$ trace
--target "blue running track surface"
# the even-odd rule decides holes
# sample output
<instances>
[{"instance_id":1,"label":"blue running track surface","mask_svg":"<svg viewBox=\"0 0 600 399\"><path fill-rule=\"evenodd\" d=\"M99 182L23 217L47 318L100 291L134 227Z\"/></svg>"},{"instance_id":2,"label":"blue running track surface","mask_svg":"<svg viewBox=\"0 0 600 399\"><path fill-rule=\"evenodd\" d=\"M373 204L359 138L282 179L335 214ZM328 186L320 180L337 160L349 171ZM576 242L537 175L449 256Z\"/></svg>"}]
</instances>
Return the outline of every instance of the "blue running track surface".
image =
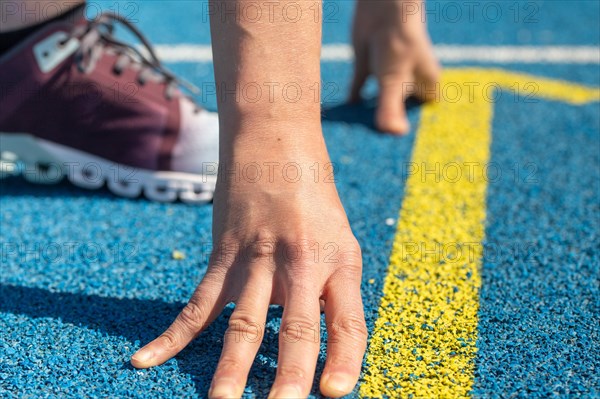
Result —
<instances>
[{"instance_id":1,"label":"blue running track surface","mask_svg":"<svg viewBox=\"0 0 600 399\"><path fill-rule=\"evenodd\" d=\"M34 185L17 176L0 180L0 397L205 398L217 362L231 307L175 359L151 370L134 370L128 360L137 349L163 331L177 315L206 271L211 237L212 205L162 204L116 197L107 190L87 191L64 182L51 186ZM494 101L491 127L490 168L487 184L484 252L479 271L481 280L470 396L478 398L547 398L600 397L600 106L597 100L575 105L547 97L531 98L521 95L503 95ZM336 181L345 208L364 253L363 293L369 332L374 332L403 199L422 109L418 104L409 106L412 134L403 138L380 134L373 129L375 85L371 81L365 93L371 98L359 105L345 105L352 71L351 59L322 62L322 82L334 83L323 94L324 133L333 162L338 166ZM463 46L555 46L599 48L600 3L596 1L462 2L428 2L430 29L435 44ZM87 15L111 9L133 19L156 45L210 45L206 1L92 2ZM600 85L600 60L573 64L566 59L556 63L455 61L444 66L457 70L468 67L516 72L597 90ZM247 398L265 398L275 374L281 308L271 307L265 337L246 387ZM349 44L354 2L343 0L325 1L324 44ZM211 62L169 62L169 67L201 88L214 83ZM364 375L371 366L365 357L363 376L351 398L366 394ZM197 101L208 109L216 110L216 97L204 94ZM392 385L381 397L410 396L401 387ZM316 375L322 370L326 350L323 345ZM174 259L173 250L185 254L185 259ZM317 381L311 395L320 398Z\"/></svg>"}]
</instances>

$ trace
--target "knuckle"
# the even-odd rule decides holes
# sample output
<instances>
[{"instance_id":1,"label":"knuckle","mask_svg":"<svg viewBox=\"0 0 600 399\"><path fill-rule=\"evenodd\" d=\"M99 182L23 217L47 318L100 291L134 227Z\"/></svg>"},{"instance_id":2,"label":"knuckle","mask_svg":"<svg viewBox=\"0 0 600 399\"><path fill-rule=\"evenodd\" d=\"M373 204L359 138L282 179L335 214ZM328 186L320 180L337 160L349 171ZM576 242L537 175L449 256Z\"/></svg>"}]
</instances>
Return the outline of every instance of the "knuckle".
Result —
<instances>
[{"instance_id":1,"label":"knuckle","mask_svg":"<svg viewBox=\"0 0 600 399\"><path fill-rule=\"evenodd\" d=\"M350 338L357 342L366 342L368 336L368 332L364 317L357 314L346 314L343 319L333 323L331 330L331 336L339 335Z\"/></svg>"},{"instance_id":2,"label":"knuckle","mask_svg":"<svg viewBox=\"0 0 600 399\"><path fill-rule=\"evenodd\" d=\"M290 285L297 286L304 283L301 282L309 281L313 279L315 270L315 263L308 260L305 259L297 261L285 263L285 271L290 281Z\"/></svg>"},{"instance_id":3,"label":"knuckle","mask_svg":"<svg viewBox=\"0 0 600 399\"><path fill-rule=\"evenodd\" d=\"M274 242L276 239L276 235L272 232L270 228L263 225L258 228L255 232L254 237L253 235L254 240L252 241L257 242Z\"/></svg>"},{"instance_id":4,"label":"knuckle","mask_svg":"<svg viewBox=\"0 0 600 399\"><path fill-rule=\"evenodd\" d=\"M217 282L224 281L226 278L228 270L228 267L220 267L223 265L215 264L210 264L202 280L202 282L195 290L194 295L204 295L205 291L206 290L202 290L202 283L206 284L208 286L215 284Z\"/></svg>"},{"instance_id":5,"label":"knuckle","mask_svg":"<svg viewBox=\"0 0 600 399\"><path fill-rule=\"evenodd\" d=\"M303 380L307 377L307 372L300 366L296 364L281 364L277 369L277 376L286 380Z\"/></svg>"},{"instance_id":6,"label":"knuckle","mask_svg":"<svg viewBox=\"0 0 600 399\"><path fill-rule=\"evenodd\" d=\"M358 267L362 267L362 252L358 242L354 241L347 245L339 251L338 259L339 263L340 263L347 267L351 267L353 266Z\"/></svg>"},{"instance_id":7,"label":"knuckle","mask_svg":"<svg viewBox=\"0 0 600 399\"><path fill-rule=\"evenodd\" d=\"M215 372L214 378L217 378L223 375L227 375L236 374L241 370L242 366L238 360L228 355L224 355L219 361L217 369Z\"/></svg>"},{"instance_id":8,"label":"knuckle","mask_svg":"<svg viewBox=\"0 0 600 399\"><path fill-rule=\"evenodd\" d=\"M238 252L239 247L235 241L231 241L226 239L222 239L217 246L216 245L211 254L210 260L210 264L218 266L228 266L234 262Z\"/></svg>"},{"instance_id":9,"label":"knuckle","mask_svg":"<svg viewBox=\"0 0 600 399\"><path fill-rule=\"evenodd\" d=\"M204 323L206 319L204 312L203 306L195 301L192 300L183 308L179 316L180 320L185 326L194 331L200 330L204 327Z\"/></svg>"},{"instance_id":10,"label":"knuckle","mask_svg":"<svg viewBox=\"0 0 600 399\"><path fill-rule=\"evenodd\" d=\"M162 341L166 347L167 350L175 350L179 349L180 345L179 340L176 335L175 332L170 329L166 331L160 336L160 337Z\"/></svg>"},{"instance_id":11,"label":"knuckle","mask_svg":"<svg viewBox=\"0 0 600 399\"><path fill-rule=\"evenodd\" d=\"M272 258L275 252L275 245L277 240L276 235L272 233L269 229L263 228L259 228L255 233L251 241L246 244L245 251L249 257L249 260L256 260Z\"/></svg>"},{"instance_id":12,"label":"knuckle","mask_svg":"<svg viewBox=\"0 0 600 399\"><path fill-rule=\"evenodd\" d=\"M291 277L291 283L299 281L303 281L308 277L313 276L315 269L319 263L320 259L320 247L318 242L309 239L303 236L293 241L287 239L281 246L281 253L285 272Z\"/></svg>"},{"instance_id":13,"label":"knuckle","mask_svg":"<svg viewBox=\"0 0 600 399\"><path fill-rule=\"evenodd\" d=\"M307 318L298 318L287 320L281 327L281 337L284 342L294 342L315 343L320 341L320 321L311 321Z\"/></svg>"},{"instance_id":14,"label":"knuckle","mask_svg":"<svg viewBox=\"0 0 600 399\"><path fill-rule=\"evenodd\" d=\"M243 339L248 342L258 342L262 339L263 329L259 322L250 315L246 313L238 312L238 314L235 313L230 317L226 334L232 334L237 338Z\"/></svg>"},{"instance_id":15,"label":"knuckle","mask_svg":"<svg viewBox=\"0 0 600 399\"><path fill-rule=\"evenodd\" d=\"M249 245L247 250L248 254L249 260L253 260L272 259L275 252L275 241L265 237L260 237Z\"/></svg>"},{"instance_id":16,"label":"knuckle","mask_svg":"<svg viewBox=\"0 0 600 399\"><path fill-rule=\"evenodd\" d=\"M302 264L306 263L314 257L310 256L314 253L316 242L303 235L295 235L295 240L287 239L281 243L281 256L286 263L293 264Z\"/></svg>"},{"instance_id":17,"label":"knuckle","mask_svg":"<svg viewBox=\"0 0 600 399\"><path fill-rule=\"evenodd\" d=\"M334 266L334 269L329 279L331 281L338 281L342 283L355 283L359 285L362 274L362 253L359 245L357 243L348 245L342 250L339 253L337 257L337 261Z\"/></svg>"}]
</instances>

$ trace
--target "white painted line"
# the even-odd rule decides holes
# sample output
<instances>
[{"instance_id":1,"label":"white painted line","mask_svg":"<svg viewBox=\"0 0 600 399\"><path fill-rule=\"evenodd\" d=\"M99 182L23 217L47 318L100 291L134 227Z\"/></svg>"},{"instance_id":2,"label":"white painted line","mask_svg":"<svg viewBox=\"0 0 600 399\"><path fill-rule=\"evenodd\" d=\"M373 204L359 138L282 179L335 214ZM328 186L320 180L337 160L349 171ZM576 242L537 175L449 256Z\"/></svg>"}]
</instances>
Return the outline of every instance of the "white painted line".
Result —
<instances>
[{"instance_id":1,"label":"white painted line","mask_svg":"<svg viewBox=\"0 0 600 399\"><path fill-rule=\"evenodd\" d=\"M501 64L514 63L525 63L529 64L533 63L568 64L600 64L600 47L594 46L459 46L445 45L443 46L436 46L435 50L442 62L450 63L463 62L484 62Z\"/></svg>"},{"instance_id":2,"label":"white painted line","mask_svg":"<svg viewBox=\"0 0 600 399\"><path fill-rule=\"evenodd\" d=\"M322 46L321 57L322 61L326 61L335 62L335 61L342 62L346 62L353 61L354 57L354 52L352 46L347 44L331 44Z\"/></svg>"},{"instance_id":3,"label":"white painted line","mask_svg":"<svg viewBox=\"0 0 600 399\"><path fill-rule=\"evenodd\" d=\"M442 63L452 63L477 62L499 64L519 63L534 64L591 64L596 65L600 64L600 47L596 46L473 46L451 45L437 45L435 51ZM212 62L212 54L210 45L177 44L179 45L162 45L156 46L160 58L166 62L175 63L185 63L190 62L203 63ZM353 51L351 46L347 44L327 44L322 47L322 61L329 62L349 62L353 60Z\"/></svg>"},{"instance_id":4,"label":"white painted line","mask_svg":"<svg viewBox=\"0 0 600 399\"><path fill-rule=\"evenodd\" d=\"M180 45L156 45L155 48L160 59L165 62L171 62L175 63L186 62L212 62L212 51L210 45L178 44Z\"/></svg>"}]
</instances>

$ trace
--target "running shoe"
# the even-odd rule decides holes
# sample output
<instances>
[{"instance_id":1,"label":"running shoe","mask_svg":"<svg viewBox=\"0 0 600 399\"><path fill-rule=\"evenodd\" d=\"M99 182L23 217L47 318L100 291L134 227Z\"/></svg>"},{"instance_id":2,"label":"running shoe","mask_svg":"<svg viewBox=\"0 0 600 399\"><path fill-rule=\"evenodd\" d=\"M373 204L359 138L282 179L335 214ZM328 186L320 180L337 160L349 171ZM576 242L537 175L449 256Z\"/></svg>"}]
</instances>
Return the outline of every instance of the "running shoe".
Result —
<instances>
[{"instance_id":1,"label":"running shoe","mask_svg":"<svg viewBox=\"0 0 600 399\"><path fill-rule=\"evenodd\" d=\"M152 46L139 30L124 18L112 13L104 13L92 21L82 18L76 22L58 21L42 28L0 57L0 151L3 155L1 177L14 174L14 158L21 162L20 172L27 180L38 183L57 183L66 176L74 185L90 189L106 186L115 194L127 197L137 197L143 194L151 200L169 202L177 200L194 203L211 201L214 192L218 166L218 115L199 108L185 92L196 89L172 73L160 62ZM117 38L114 33L116 25L121 25L139 39L140 45L131 45Z\"/></svg>"}]
</instances>

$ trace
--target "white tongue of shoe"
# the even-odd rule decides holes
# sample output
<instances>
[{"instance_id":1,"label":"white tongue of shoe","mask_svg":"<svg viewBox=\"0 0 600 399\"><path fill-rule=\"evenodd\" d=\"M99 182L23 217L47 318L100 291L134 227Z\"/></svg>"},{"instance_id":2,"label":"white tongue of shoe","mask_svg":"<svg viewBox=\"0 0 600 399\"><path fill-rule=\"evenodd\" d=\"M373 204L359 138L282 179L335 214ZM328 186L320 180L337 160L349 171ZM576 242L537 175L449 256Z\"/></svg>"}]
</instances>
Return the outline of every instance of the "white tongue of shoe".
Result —
<instances>
[{"instance_id":1,"label":"white tongue of shoe","mask_svg":"<svg viewBox=\"0 0 600 399\"><path fill-rule=\"evenodd\" d=\"M180 131L175 145L173 149L172 160L172 168L179 172L183 172L199 174L216 174L217 170L219 150L219 124L217 114L203 109L196 111L197 107L189 99L182 97L180 101Z\"/></svg>"}]
</instances>

